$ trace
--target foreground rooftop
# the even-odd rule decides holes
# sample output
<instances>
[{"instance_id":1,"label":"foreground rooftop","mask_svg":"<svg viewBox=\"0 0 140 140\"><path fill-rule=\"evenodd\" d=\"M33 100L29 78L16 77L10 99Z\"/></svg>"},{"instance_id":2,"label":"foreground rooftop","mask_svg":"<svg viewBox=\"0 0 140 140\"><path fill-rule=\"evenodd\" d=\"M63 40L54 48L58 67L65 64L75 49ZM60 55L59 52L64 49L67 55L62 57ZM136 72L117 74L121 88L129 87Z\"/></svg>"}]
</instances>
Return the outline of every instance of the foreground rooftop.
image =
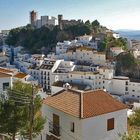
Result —
<instances>
[{"instance_id":1,"label":"foreground rooftop","mask_svg":"<svg viewBox=\"0 0 140 140\"><path fill-rule=\"evenodd\" d=\"M48 97L45 101L44 99L44 104L59 110L70 115L74 116L78 118L82 118L83 119L97 116L125 109L128 107L112 97L112 96L105 92L101 90L84 92L80 92L68 89L69 90L63 90L50 97Z\"/></svg>"}]
</instances>

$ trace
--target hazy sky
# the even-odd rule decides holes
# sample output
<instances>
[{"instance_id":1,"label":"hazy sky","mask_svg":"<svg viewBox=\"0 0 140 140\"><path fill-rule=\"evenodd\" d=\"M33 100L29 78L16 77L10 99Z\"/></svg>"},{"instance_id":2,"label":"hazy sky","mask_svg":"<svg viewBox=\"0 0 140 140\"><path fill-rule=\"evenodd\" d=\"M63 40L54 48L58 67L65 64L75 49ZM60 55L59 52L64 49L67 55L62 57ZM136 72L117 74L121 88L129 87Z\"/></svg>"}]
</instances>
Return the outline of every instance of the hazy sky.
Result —
<instances>
[{"instance_id":1,"label":"hazy sky","mask_svg":"<svg viewBox=\"0 0 140 140\"><path fill-rule=\"evenodd\" d=\"M20 26L25 25L30 22L29 21L29 11L34 10L38 11L38 16L45 15L49 15L56 16L59 14L63 14L64 18L67 19L83 19L84 21L88 19L92 21L93 20L98 19L102 25L104 25L112 29L136 29L140 30L140 0L0 0L0 30L3 29L9 29L11 28Z\"/></svg>"}]
</instances>

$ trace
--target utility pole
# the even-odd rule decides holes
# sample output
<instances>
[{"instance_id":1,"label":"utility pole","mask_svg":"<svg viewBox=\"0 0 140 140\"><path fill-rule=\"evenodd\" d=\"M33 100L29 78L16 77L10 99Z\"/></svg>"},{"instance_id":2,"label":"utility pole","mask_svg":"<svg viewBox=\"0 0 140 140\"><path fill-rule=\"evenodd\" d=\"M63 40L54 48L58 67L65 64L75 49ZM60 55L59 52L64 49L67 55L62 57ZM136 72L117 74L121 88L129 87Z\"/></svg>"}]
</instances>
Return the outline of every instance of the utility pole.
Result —
<instances>
[{"instance_id":1,"label":"utility pole","mask_svg":"<svg viewBox=\"0 0 140 140\"><path fill-rule=\"evenodd\" d=\"M29 114L30 118L30 122L29 135L29 140L32 140L33 127L34 119L34 89L32 84L32 93L31 97L30 106L29 105L30 109L30 116Z\"/></svg>"}]
</instances>

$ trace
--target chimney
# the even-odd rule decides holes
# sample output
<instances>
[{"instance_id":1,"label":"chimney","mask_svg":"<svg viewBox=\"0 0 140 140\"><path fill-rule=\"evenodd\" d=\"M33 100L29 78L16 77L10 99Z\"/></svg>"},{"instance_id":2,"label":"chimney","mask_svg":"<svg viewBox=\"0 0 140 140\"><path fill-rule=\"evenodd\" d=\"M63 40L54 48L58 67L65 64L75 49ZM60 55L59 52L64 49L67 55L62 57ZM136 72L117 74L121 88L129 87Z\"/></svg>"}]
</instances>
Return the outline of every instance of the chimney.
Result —
<instances>
[{"instance_id":1,"label":"chimney","mask_svg":"<svg viewBox=\"0 0 140 140\"><path fill-rule=\"evenodd\" d=\"M63 85L64 89L66 90L71 89L71 87L69 83L67 83Z\"/></svg>"}]
</instances>

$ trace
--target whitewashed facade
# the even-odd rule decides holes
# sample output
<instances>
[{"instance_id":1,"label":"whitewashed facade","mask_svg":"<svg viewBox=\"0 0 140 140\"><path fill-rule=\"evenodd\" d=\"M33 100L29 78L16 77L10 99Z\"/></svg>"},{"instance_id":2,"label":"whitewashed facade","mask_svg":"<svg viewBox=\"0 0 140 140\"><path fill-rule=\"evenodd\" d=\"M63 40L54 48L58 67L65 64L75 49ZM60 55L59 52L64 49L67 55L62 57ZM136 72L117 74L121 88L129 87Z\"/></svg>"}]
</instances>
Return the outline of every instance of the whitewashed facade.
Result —
<instances>
[{"instance_id":1,"label":"whitewashed facade","mask_svg":"<svg viewBox=\"0 0 140 140\"><path fill-rule=\"evenodd\" d=\"M43 115L46 116L47 120L48 120L42 133L42 137L45 138L46 138L47 135L47 140L50 140L50 136L57 140L74 140L72 139L81 140L94 140L92 139L99 140L119 140L122 134L123 135L126 131L127 133L127 109L121 109L117 111L107 113L92 117L86 118L84 118L76 117L66 112L53 107L49 105L46 105L44 100L43 111ZM111 119L115 120L114 121L114 126L112 130L108 129L108 121ZM54 116L57 116L59 119L59 124L58 122L54 122ZM58 127L54 125L55 129L52 129L52 124L53 124L56 123L60 125ZM58 131L60 132L58 133L54 133ZM70 94L72 93L68 93L66 94Z\"/></svg>"}]
</instances>

